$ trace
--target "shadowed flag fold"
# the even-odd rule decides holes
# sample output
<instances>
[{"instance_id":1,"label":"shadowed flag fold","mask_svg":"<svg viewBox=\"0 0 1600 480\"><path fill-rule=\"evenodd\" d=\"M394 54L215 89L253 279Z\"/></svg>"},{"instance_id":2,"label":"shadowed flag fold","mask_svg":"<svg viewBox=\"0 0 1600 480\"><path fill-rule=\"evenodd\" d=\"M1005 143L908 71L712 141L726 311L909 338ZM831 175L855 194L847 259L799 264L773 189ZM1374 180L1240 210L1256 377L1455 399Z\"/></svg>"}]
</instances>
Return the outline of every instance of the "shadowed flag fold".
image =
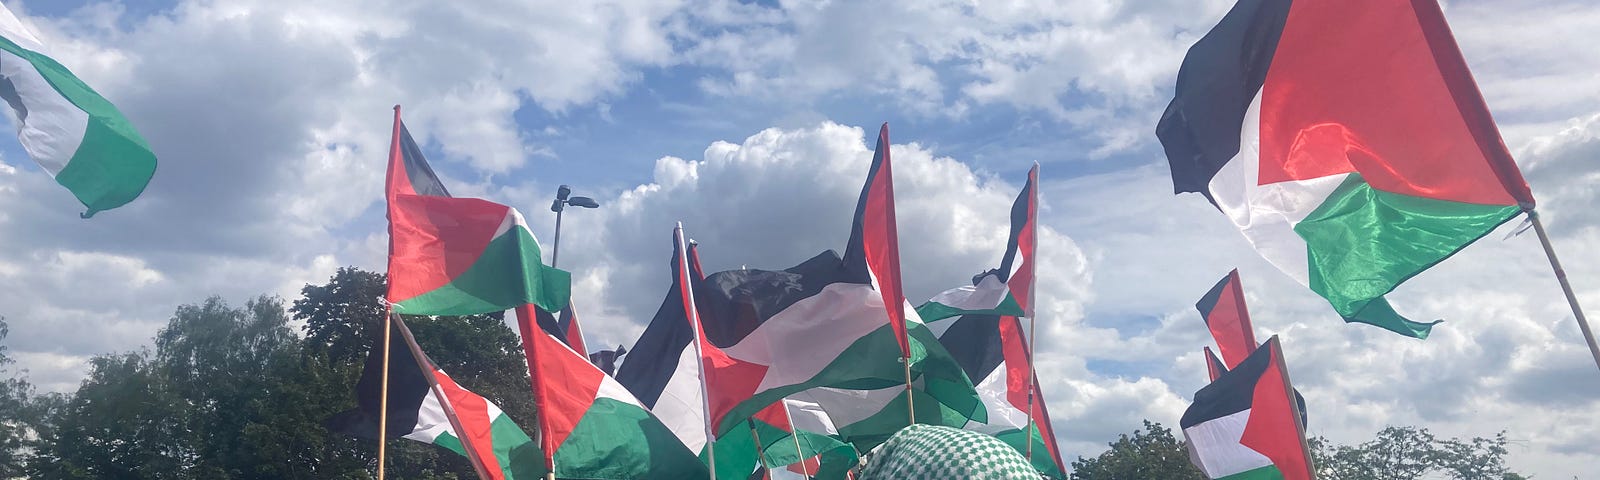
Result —
<instances>
[{"instance_id":1,"label":"shadowed flag fold","mask_svg":"<svg viewBox=\"0 0 1600 480\"><path fill-rule=\"evenodd\" d=\"M1450 256L1534 204L1534 199L1498 132L1435 1L1240 0L1215 28L1190 48L1180 70L1174 96L1156 128L1170 164L1176 192L1200 192L1231 220L1265 259L1327 299L1346 321L1372 324L1408 336L1426 338L1433 324L1410 321L1394 311L1383 296L1406 280Z\"/></svg>"}]
</instances>

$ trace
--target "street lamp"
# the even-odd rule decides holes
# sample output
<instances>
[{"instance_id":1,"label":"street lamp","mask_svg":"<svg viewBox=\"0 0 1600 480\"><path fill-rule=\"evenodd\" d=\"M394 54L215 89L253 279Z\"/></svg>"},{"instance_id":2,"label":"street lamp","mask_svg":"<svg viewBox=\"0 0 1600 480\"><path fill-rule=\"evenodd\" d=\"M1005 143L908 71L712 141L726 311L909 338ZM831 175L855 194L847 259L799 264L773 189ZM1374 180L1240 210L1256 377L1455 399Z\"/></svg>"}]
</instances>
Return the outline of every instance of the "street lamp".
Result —
<instances>
[{"instance_id":1,"label":"street lamp","mask_svg":"<svg viewBox=\"0 0 1600 480\"><path fill-rule=\"evenodd\" d=\"M570 188L566 185L560 185L556 196L551 206L551 211L557 213L553 247L551 267L556 267L559 254L560 235L563 211L567 205L586 208L596 208L600 205L592 198L581 196L570 196Z\"/></svg>"}]
</instances>

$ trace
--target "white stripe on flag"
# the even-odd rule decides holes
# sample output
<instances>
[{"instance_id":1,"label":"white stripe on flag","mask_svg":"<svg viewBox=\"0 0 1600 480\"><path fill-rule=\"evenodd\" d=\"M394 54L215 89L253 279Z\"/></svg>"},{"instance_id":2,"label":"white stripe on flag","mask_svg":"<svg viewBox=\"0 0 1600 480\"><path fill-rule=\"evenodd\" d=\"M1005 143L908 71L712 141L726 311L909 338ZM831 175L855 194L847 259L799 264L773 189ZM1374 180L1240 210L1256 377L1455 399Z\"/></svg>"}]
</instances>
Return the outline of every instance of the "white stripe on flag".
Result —
<instances>
[{"instance_id":1,"label":"white stripe on flag","mask_svg":"<svg viewBox=\"0 0 1600 480\"><path fill-rule=\"evenodd\" d=\"M815 295L798 301L764 322L736 345L723 349L726 354L733 358L770 367L756 391L765 391L779 386L799 384L813 378L858 340L888 323L881 295L867 284L835 283L826 286ZM907 306L907 316L914 318L914 310Z\"/></svg>"},{"instance_id":2,"label":"white stripe on flag","mask_svg":"<svg viewBox=\"0 0 1600 480\"><path fill-rule=\"evenodd\" d=\"M1188 443L1192 462L1211 478L1218 478L1272 465L1270 459L1240 443L1251 411L1247 409L1240 412L1194 425L1183 430Z\"/></svg>"},{"instance_id":3,"label":"white stripe on flag","mask_svg":"<svg viewBox=\"0 0 1600 480\"><path fill-rule=\"evenodd\" d=\"M1281 270L1304 284L1309 285L1309 263L1306 243L1292 228L1320 206L1349 174L1341 174L1300 181L1290 181L1259 185L1261 95L1258 91L1248 110L1241 126L1240 152L1217 172L1208 185L1208 189L1219 207L1241 231L1262 256Z\"/></svg>"}]
</instances>

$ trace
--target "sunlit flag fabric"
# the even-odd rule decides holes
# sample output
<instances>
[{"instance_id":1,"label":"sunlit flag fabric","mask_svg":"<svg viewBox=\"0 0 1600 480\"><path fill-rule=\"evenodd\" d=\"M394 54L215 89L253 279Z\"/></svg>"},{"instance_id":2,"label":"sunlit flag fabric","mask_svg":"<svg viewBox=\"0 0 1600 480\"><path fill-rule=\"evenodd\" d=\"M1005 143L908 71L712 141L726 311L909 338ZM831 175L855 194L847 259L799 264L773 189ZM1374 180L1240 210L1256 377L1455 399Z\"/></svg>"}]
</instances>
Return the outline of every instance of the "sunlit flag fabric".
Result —
<instances>
[{"instance_id":1,"label":"sunlit flag fabric","mask_svg":"<svg viewBox=\"0 0 1600 480\"><path fill-rule=\"evenodd\" d=\"M496 405L480 396L463 388L444 372L426 361L445 396L444 402L434 393L406 342L391 342L387 424L386 432L391 439L401 437L442 447L464 456L468 455L463 443L471 443L490 477L498 480L539 479L546 473L541 451L522 429ZM334 415L325 422L330 430L365 438L378 438L381 398L382 348L375 346L369 354L356 388L358 408ZM452 405L463 428L456 432L446 416L443 403Z\"/></svg>"},{"instance_id":2,"label":"sunlit flag fabric","mask_svg":"<svg viewBox=\"0 0 1600 480\"><path fill-rule=\"evenodd\" d=\"M570 294L570 274L542 264L539 245L520 213L510 207L480 199L451 197L435 174L400 119L397 106L386 186L390 240L388 300L396 312L413 315L465 315L505 311L526 304L534 304L547 311L559 311L566 307Z\"/></svg>"},{"instance_id":3,"label":"sunlit flag fabric","mask_svg":"<svg viewBox=\"0 0 1600 480\"><path fill-rule=\"evenodd\" d=\"M1193 403L1179 420L1187 442L1192 463L1213 479L1240 480L1275 479L1310 480L1310 465L1302 441L1303 433L1293 420L1295 416L1286 385L1286 374L1282 369L1282 353L1276 336L1237 366L1195 394Z\"/></svg>"},{"instance_id":4,"label":"sunlit flag fabric","mask_svg":"<svg viewBox=\"0 0 1600 480\"><path fill-rule=\"evenodd\" d=\"M80 216L87 218L98 212L126 204L141 194L152 177L157 163L151 148L118 109L49 55L47 49L9 9L0 4L0 96L12 107L21 146L36 163L76 197L88 209Z\"/></svg>"},{"instance_id":5,"label":"sunlit flag fabric","mask_svg":"<svg viewBox=\"0 0 1600 480\"><path fill-rule=\"evenodd\" d=\"M702 479L708 476L705 467L658 417L652 414L627 390L557 338L534 325L533 307L523 306L516 310L540 418L542 451L553 452L548 460L558 478L612 480L635 479Z\"/></svg>"},{"instance_id":6,"label":"sunlit flag fabric","mask_svg":"<svg viewBox=\"0 0 1600 480\"><path fill-rule=\"evenodd\" d=\"M1232 368L1249 356L1257 347L1248 311L1245 304L1241 282L1236 268L1222 279L1197 302L1196 306L1218 346L1227 367Z\"/></svg>"},{"instance_id":7,"label":"sunlit flag fabric","mask_svg":"<svg viewBox=\"0 0 1600 480\"><path fill-rule=\"evenodd\" d=\"M1176 192L1201 192L1221 210L1267 260L1327 299L1346 321L1368 323L1408 336L1425 338L1433 325L1403 319L1382 297L1402 282L1446 258L1534 204L1534 199L1504 144L1435 1L1427 0L1240 0L1212 31L1191 47L1180 69L1175 95L1156 128L1169 160Z\"/></svg>"},{"instance_id":8,"label":"sunlit flag fabric","mask_svg":"<svg viewBox=\"0 0 1600 480\"><path fill-rule=\"evenodd\" d=\"M900 353L909 352L918 422L963 423L970 418L985 418L971 383L898 291L898 265L892 215L893 203L888 167L887 124L880 130L876 152L858 206L851 238L843 259L830 249L792 268L778 271L744 269L709 274L703 289L698 289L707 340L732 360L750 365L742 401L728 409L718 430L725 432L738 426L739 422L787 396L815 387L835 387L853 390L900 389L885 409L865 411L861 405L822 405L837 420L846 416L835 407L859 410L852 416L871 422L839 426L842 435L859 435L857 447L876 445L910 420L904 398L905 378ZM898 330L903 326L910 338L904 351Z\"/></svg>"}]
</instances>

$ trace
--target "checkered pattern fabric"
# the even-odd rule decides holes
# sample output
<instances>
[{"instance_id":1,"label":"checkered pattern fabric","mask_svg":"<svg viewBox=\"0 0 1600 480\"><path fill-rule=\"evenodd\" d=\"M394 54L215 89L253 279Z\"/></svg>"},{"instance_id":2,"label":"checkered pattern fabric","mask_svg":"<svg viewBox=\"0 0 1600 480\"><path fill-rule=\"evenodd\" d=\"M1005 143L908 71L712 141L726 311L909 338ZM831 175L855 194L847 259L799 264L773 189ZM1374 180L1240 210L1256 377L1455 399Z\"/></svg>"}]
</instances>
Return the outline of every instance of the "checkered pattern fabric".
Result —
<instances>
[{"instance_id":1,"label":"checkered pattern fabric","mask_svg":"<svg viewBox=\"0 0 1600 480\"><path fill-rule=\"evenodd\" d=\"M918 424L902 429L872 453L859 478L863 480L928 479L1037 480L1042 478L1014 448L989 435L946 427Z\"/></svg>"}]
</instances>

